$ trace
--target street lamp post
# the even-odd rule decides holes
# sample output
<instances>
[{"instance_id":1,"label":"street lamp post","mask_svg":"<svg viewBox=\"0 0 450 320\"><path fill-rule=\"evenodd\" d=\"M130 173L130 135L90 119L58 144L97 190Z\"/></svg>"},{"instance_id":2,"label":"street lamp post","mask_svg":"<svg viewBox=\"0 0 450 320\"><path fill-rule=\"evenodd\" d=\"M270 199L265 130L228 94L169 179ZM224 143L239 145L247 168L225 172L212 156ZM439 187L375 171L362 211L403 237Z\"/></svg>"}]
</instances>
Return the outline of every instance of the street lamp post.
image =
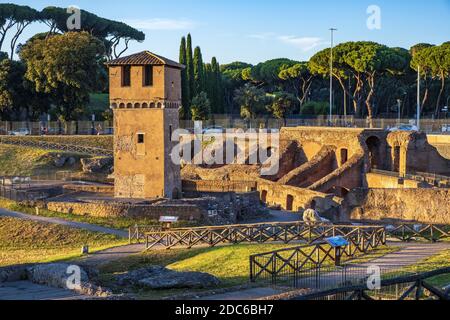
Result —
<instances>
[{"instance_id":1,"label":"street lamp post","mask_svg":"<svg viewBox=\"0 0 450 320\"><path fill-rule=\"evenodd\" d=\"M398 107L398 126L400 126L401 122L401 109L402 101L401 99L397 99Z\"/></svg>"},{"instance_id":2,"label":"street lamp post","mask_svg":"<svg viewBox=\"0 0 450 320\"><path fill-rule=\"evenodd\" d=\"M330 58L330 105L329 122L329 126L331 126L332 122L332 117L333 99L333 56L334 36L334 31L336 31L338 30L334 28L330 28L331 36Z\"/></svg>"},{"instance_id":3,"label":"street lamp post","mask_svg":"<svg viewBox=\"0 0 450 320\"><path fill-rule=\"evenodd\" d=\"M417 83L417 116L416 125L418 130L420 131L420 116L421 110L420 91L420 66L418 66Z\"/></svg>"}]
</instances>

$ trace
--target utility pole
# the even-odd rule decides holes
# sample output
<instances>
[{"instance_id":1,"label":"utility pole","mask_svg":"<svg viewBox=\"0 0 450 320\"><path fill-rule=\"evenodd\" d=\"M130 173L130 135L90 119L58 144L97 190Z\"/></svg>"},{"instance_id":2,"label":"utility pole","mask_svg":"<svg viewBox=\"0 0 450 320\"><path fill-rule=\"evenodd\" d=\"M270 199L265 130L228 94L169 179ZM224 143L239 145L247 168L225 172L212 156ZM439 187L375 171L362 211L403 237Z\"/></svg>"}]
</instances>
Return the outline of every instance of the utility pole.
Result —
<instances>
[{"instance_id":1,"label":"utility pole","mask_svg":"<svg viewBox=\"0 0 450 320\"><path fill-rule=\"evenodd\" d=\"M419 131L420 131L420 114L421 109L420 92L420 66L418 66L417 84L417 116L416 125Z\"/></svg>"},{"instance_id":2,"label":"utility pole","mask_svg":"<svg viewBox=\"0 0 450 320\"><path fill-rule=\"evenodd\" d=\"M331 34L331 38L330 57L330 107L329 122L329 126L331 126L332 122L332 118L333 98L333 57L334 35L334 31L336 31L338 30L334 28L330 28Z\"/></svg>"}]
</instances>

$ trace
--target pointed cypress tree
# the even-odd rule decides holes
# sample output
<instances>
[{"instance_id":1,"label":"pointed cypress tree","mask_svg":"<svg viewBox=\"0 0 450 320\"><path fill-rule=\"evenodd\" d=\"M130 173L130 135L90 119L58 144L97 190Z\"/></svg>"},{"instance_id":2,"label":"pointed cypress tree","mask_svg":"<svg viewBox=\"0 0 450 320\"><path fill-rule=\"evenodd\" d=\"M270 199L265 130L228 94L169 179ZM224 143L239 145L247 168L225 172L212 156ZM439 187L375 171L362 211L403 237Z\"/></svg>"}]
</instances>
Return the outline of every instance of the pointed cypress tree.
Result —
<instances>
[{"instance_id":1,"label":"pointed cypress tree","mask_svg":"<svg viewBox=\"0 0 450 320\"><path fill-rule=\"evenodd\" d=\"M222 79L222 74L220 69L220 65L217 61L216 69L214 70L215 72L216 81L217 89L217 98L218 112L221 113L225 113L224 102L224 91Z\"/></svg>"},{"instance_id":2,"label":"pointed cypress tree","mask_svg":"<svg viewBox=\"0 0 450 320\"><path fill-rule=\"evenodd\" d=\"M214 99L214 77L212 69L212 65L208 63L204 65L204 74L205 92L206 92L211 104L211 110L214 114L215 110Z\"/></svg>"},{"instance_id":3,"label":"pointed cypress tree","mask_svg":"<svg viewBox=\"0 0 450 320\"><path fill-rule=\"evenodd\" d=\"M212 91L211 101L214 108L214 112L216 113L220 113L220 107L218 103L218 86L216 73L217 65L217 60L214 56L211 61L211 75L210 79L211 83Z\"/></svg>"},{"instance_id":4,"label":"pointed cypress tree","mask_svg":"<svg viewBox=\"0 0 450 320\"><path fill-rule=\"evenodd\" d=\"M180 116L183 119L189 119L190 117L189 112L190 114L190 94L187 68L181 71L182 91L182 108ZM180 53L179 62L187 67L186 41L185 37L182 37L180 47Z\"/></svg>"},{"instance_id":5,"label":"pointed cypress tree","mask_svg":"<svg viewBox=\"0 0 450 320\"><path fill-rule=\"evenodd\" d=\"M200 47L196 47L194 51L194 91L195 95L197 95L203 91L205 91L204 78L204 67L201 50Z\"/></svg>"},{"instance_id":6,"label":"pointed cypress tree","mask_svg":"<svg viewBox=\"0 0 450 320\"><path fill-rule=\"evenodd\" d=\"M195 88L194 83L195 85L194 76L194 67L193 56L192 43L192 39L190 34L188 34L187 39L186 51L187 69L187 77L189 86L190 100L191 103L192 99L196 94Z\"/></svg>"}]
</instances>

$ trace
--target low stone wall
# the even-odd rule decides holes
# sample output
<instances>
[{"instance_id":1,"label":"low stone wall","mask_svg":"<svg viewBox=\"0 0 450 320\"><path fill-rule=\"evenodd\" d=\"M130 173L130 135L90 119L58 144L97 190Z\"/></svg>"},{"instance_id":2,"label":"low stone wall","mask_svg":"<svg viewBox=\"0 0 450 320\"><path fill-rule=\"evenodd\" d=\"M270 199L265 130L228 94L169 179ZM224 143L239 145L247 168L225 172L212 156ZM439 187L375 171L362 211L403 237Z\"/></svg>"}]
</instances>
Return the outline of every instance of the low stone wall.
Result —
<instances>
[{"instance_id":1,"label":"low stone wall","mask_svg":"<svg viewBox=\"0 0 450 320\"><path fill-rule=\"evenodd\" d=\"M257 183L254 181L227 181L205 180L183 180L183 191L188 192L206 192L210 193L237 192L249 192L256 191L257 187Z\"/></svg>"},{"instance_id":2,"label":"low stone wall","mask_svg":"<svg viewBox=\"0 0 450 320\"><path fill-rule=\"evenodd\" d=\"M447 159L450 159L450 135L428 135L427 137L429 144L436 148L440 155Z\"/></svg>"},{"instance_id":3,"label":"low stone wall","mask_svg":"<svg viewBox=\"0 0 450 320\"><path fill-rule=\"evenodd\" d=\"M88 192L106 194L114 194L114 186L112 185L85 185L73 184L69 184L62 187L66 190L67 190L79 192Z\"/></svg>"},{"instance_id":4,"label":"low stone wall","mask_svg":"<svg viewBox=\"0 0 450 320\"><path fill-rule=\"evenodd\" d=\"M363 182L362 177L363 168L365 159L363 154L356 154L345 163L344 165L337 169L327 176L313 184L308 189L320 192L330 192L332 188L340 187L349 190L362 186Z\"/></svg>"},{"instance_id":5,"label":"low stone wall","mask_svg":"<svg viewBox=\"0 0 450 320\"><path fill-rule=\"evenodd\" d=\"M316 204L316 209L322 213L329 210L337 205L333 196L310 190L268 182L258 182L258 191L260 192L261 200L268 205L276 205L281 206L282 209L296 212L301 211L310 206L314 201Z\"/></svg>"},{"instance_id":6,"label":"low stone wall","mask_svg":"<svg viewBox=\"0 0 450 320\"><path fill-rule=\"evenodd\" d=\"M390 189L397 189L395 188L407 189L411 188L414 189L419 188L426 187L428 184L421 182L415 180L405 179L398 177L383 174L373 173L366 174L367 184L369 189L379 188Z\"/></svg>"},{"instance_id":7,"label":"low stone wall","mask_svg":"<svg viewBox=\"0 0 450 320\"><path fill-rule=\"evenodd\" d=\"M340 216L341 220L357 219L372 220L376 220L389 219L403 221L416 221L422 223L450 224L450 189L356 189L349 193L344 200Z\"/></svg>"},{"instance_id":8,"label":"low stone wall","mask_svg":"<svg viewBox=\"0 0 450 320\"><path fill-rule=\"evenodd\" d=\"M78 215L82 215L100 217L127 217L131 218L138 217L143 217L153 219L158 219L162 216L177 216L181 220L200 220L206 212L197 206L184 204L182 205L141 205L122 203L112 203L99 201L90 203L84 202L51 202L47 203L47 209L51 211Z\"/></svg>"},{"instance_id":9,"label":"low stone wall","mask_svg":"<svg viewBox=\"0 0 450 320\"><path fill-rule=\"evenodd\" d=\"M297 168L290 172L277 182L281 184L303 187L305 188L311 185L317 181L323 178L332 172L337 165L336 163L335 148L330 146L324 146L318 154L310 161Z\"/></svg>"}]
</instances>

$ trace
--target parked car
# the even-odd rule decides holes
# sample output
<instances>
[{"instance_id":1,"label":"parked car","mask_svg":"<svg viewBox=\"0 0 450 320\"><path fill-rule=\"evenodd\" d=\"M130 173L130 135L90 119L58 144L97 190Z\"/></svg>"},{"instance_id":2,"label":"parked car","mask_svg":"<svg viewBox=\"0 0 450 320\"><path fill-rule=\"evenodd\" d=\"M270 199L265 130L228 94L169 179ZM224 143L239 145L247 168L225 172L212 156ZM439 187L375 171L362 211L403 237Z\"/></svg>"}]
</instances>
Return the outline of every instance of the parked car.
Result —
<instances>
[{"instance_id":1,"label":"parked car","mask_svg":"<svg viewBox=\"0 0 450 320\"><path fill-rule=\"evenodd\" d=\"M19 128L21 129L10 131L8 134L12 136L27 136L31 134L30 130L26 128Z\"/></svg>"},{"instance_id":2,"label":"parked car","mask_svg":"<svg viewBox=\"0 0 450 320\"><path fill-rule=\"evenodd\" d=\"M389 130L390 132L405 131L419 131L418 127L414 125L408 124L402 124L397 127L391 128Z\"/></svg>"}]
</instances>

